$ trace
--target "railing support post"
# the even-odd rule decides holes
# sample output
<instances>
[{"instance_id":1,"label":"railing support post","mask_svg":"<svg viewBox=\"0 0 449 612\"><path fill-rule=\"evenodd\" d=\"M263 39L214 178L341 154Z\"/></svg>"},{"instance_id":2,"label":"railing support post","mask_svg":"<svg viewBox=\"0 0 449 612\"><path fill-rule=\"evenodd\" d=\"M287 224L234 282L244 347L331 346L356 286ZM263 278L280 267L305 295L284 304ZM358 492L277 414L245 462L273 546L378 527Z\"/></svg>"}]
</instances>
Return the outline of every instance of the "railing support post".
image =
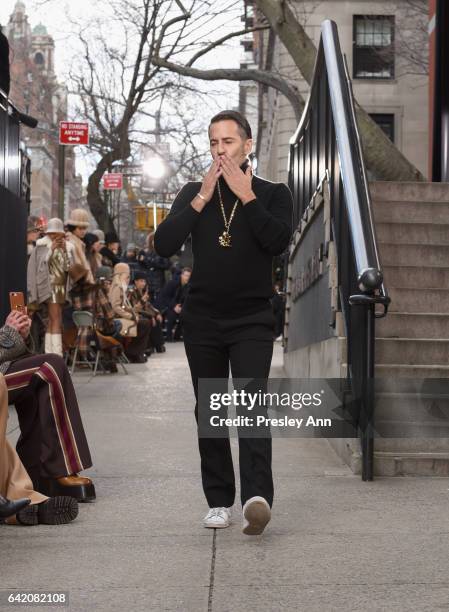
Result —
<instances>
[{"instance_id":1,"label":"railing support post","mask_svg":"<svg viewBox=\"0 0 449 612\"><path fill-rule=\"evenodd\" d=\"M362 458L362 481L373 481L374 469L374 378L375 356L374 352L375 342L375 304L367 304L364 306L365 314L366 344L366 377L364 381L362 395L362 406L361 423L362 427L361 436Z\"/></svg>"}]
</instances>

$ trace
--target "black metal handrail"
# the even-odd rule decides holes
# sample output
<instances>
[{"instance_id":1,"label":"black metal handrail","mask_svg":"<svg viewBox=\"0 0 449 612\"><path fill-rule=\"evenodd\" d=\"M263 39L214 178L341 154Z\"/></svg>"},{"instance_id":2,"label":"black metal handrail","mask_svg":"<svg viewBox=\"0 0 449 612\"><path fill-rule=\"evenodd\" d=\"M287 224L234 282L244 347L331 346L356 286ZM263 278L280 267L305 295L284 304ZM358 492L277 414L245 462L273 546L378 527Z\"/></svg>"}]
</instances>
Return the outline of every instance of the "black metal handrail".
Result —
<instances>
[{"instance_id":1,"label":"black metal handrail","mask_svg":"<svg viewBox=\"0 0 449 612\"><path fill-rule=\"evenodd\" d=\"M390 300L383 282L367 178L356 117L351 84L339 41L337 26L332 20L322 22L320 39L309 97L296 132L290 141L289 170L289 183L294 199L294 218L295 228L307 214L307 209L313 201L318 186L325 180L329 182L331 228L337 254L338 270L339 306L343 312L347 341L348 377L354 397L359 401L359 424L362 452L362 480L373 480L373 394L375 337L374 320L386 315ZM375 313L376 304L383 305L383 312Z\"/></svg>"}]
</instances>

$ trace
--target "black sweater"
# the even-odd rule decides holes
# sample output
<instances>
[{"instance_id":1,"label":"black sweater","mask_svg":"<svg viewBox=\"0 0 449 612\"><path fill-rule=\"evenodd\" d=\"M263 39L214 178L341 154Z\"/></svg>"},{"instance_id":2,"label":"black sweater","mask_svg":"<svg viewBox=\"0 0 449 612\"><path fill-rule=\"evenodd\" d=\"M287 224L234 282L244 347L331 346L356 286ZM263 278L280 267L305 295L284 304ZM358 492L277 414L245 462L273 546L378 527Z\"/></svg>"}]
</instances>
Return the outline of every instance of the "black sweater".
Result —
<instances>
[{"instance_id":1,"label":"black sweater","mask_svg":"<svg viewBox=\"0 0 449 612\"><path fill-rule=\"evenodd\" d=\"M216 188L213 196L200 213L189 204L201 188L201 182L189 182L177 194L169 214L157 229L154 238L155 249L160 256L169 257L176 253L191 233L194 264L189 291L184 307L185 312L233 318L257 312L269 306L269 299L273 296L272 275L272 257L281 253L287 248L292 232L292 197L289 188L284 183L273 183L253 175L252 188L257 198L244 205L238 203L229 231L232 247L221 247L218 240L225 228ZM226 216L228 220L236 198L221 176L220 184Z\"/></svg>"}]
</instances>

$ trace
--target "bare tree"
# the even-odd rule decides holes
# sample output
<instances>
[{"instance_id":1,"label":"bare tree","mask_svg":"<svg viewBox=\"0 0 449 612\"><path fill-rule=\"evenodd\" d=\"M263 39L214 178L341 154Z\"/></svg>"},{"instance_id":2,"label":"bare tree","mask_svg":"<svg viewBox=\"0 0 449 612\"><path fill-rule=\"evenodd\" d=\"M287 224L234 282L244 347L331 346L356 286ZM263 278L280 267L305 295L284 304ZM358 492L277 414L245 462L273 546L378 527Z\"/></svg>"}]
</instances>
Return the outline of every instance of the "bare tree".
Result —
<instances>
[{"instance_id":1,"label":"bare tree","mask_svg":"<svg viewBox=\"0 0 449 612\"><path fill-rule=\"evenodd\" d=\"M163 55L168 61L173 55L182 56L188 48L201 57L204 35L198 33L207 30L208 22L219 14L221 22L228 18L235 21L237 1L233 0L213 9L210 0L190 0L189 12L184 8L179 0L139 0L131 3L126 0L112 0L113 19L93 26L77 25L77 35L83 50L77 56L70 74L72 92L76 94L78 115L88 120L93 129L91 148L98 156L88 180L87 201L90 209L99 226L106 230L114 229L114 220L107 208L101 188L101 177L117 162L135 156L143 145L151 147L157 136L171 141L176 146L180 161L177 171L178 178L196 176L204 167L204 157L198 153L196 137L205 126L188 117L188 107L204 104L211 107L214 92L193 88L190 81L163 70L152 61L155 56ZM156 114L163 104L161 127L154 128ZM119 29L122 34L120 42L109 31ZM191 21L186 24L186 13Z\"/></svg>"}]
</instances>

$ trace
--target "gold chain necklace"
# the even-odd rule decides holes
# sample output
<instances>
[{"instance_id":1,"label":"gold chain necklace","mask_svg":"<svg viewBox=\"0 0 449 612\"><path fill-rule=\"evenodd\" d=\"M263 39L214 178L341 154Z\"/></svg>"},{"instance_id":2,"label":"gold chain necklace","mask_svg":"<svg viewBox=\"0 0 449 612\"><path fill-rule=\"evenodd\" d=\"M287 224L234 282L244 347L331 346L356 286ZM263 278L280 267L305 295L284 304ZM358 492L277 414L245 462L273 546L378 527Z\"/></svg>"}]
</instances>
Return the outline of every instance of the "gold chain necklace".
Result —
<instances>
[{"instance_id":1,"label":"gold chain necklace","mask_svg":"<svg viewBox=\"0 0 449 612\"><path fill-rule=\"evenodd\" d=\"M219 237L219 242L220 246L225 247L231 247L231 236L229 232L230 225L232 221L239 199L237 198L235 202L228 221L226 217L222 198L219 180L218 178L217 183L219 198L221 209L224 221L225 229Z\"/></svg>"}]
</instances>

